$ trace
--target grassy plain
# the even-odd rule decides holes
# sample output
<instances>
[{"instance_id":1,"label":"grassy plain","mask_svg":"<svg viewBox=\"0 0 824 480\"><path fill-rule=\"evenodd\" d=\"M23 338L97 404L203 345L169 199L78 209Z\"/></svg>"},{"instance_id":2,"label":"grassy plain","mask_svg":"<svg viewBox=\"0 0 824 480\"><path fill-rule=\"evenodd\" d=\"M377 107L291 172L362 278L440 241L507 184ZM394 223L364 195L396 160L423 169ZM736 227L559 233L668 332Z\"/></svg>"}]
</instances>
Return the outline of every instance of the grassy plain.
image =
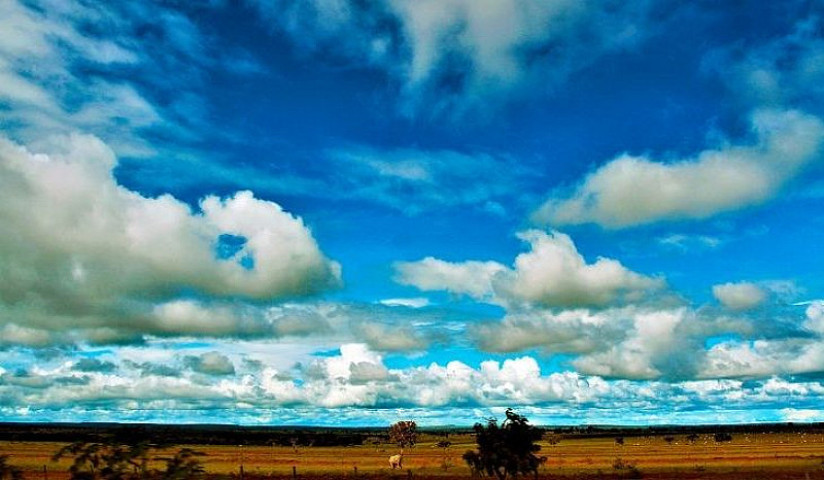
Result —
<instances>
[{"instance_id":1,"label":"grassy plain","mask_svg":"<svg viewBox=\"0 0 824 480\"><path fill-rule=\"evenodd\" d=\"M689 442L685 435L675 435L670 443L663 436L626 436L623 445L617 444L614 438L561 437L558 444L543 443L541 453L549 458L540 471L540 478L575 479L614 478L689 479L824 479L824 435L799 433L736 434L730 443L716 443L711 435L701 435L696 442ZM294 466L298 479L362 478L367 479L388 478L407 479L411 470L413 479L430 478L442 480L470 477L470 472L460 457L462 453L475 446L471 435L450 435L451 446L445 450L434 445L444 437L425 436L417 446L405 451L403 472L389 470L387 456L398 452L392 445L368 445L344 447L312 447L196 445L192 447L207 454L202 459L209 477L239 480L242 464L245 480L261 480L269 478L292 478ZM0 442L0 454L10 454L9 463L24 469L25 480L67 480L68 458L54 464L49 458L64 444L47 442L5 442Z\"/></svg>"}]
</instances>

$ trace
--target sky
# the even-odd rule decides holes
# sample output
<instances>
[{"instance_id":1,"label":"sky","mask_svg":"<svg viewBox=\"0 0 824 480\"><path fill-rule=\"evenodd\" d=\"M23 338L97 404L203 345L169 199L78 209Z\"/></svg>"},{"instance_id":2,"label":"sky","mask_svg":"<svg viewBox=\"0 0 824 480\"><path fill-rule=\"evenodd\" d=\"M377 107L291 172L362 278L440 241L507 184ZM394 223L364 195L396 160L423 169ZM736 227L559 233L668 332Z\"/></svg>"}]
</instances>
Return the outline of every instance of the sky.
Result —
<instances>
[{"instance_id":1,"label":"sky","mask_svg":"<svg viewBox=\"0 0 824 480\"><path fill-rule=\"evenodd\" d=\"M423 425L471 425L512 407L538 424L683 424L824 421L824 5L819 0L690 2L639 0L584 2L569 0L238 0L131 2L39 0L0 0L0 421L70 421L378 426L409 418Z\"/></svg>"}]
</instances>

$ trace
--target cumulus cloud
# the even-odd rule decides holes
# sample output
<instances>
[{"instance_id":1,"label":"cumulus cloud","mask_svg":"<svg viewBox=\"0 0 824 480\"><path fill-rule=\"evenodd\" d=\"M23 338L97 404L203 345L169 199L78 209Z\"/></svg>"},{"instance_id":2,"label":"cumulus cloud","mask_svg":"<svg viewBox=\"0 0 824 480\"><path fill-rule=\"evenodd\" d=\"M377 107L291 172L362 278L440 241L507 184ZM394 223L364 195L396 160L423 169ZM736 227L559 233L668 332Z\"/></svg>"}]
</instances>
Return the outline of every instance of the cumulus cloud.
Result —
<instances>
[{"instance_id":1,"label":"cumulus cloud","mask_svg":"<svg viewBox=\"0 0 824 480\"><path fill-rule=\"evenodd\" d=\"M738 283L726 283L713 286L712 291L714 296L723 306L732 310L748 310L756 307L762 304L766 299L766 294L764 290L754 283L746 282Z\"/></svg>"},{"instance_id":2,"label":"cumulus cloud","mask_svg":"<svg viewBox=\"0 0 824 480\"><path fill-rule=\"evenodd\" d=\"M383 68L401 82L407 113L419 113L425 105L428 113L442 114L475 110L503 98L517 96L519 87L530 85L548 91L564 82L571 74L584 68L605 55L632 48L647 36L647 20L650 4L645 1L624 2L619 5L582 4L563 0L537 3L519 0L491 1L463 0L388 0L364 3L347 0L328 0L310 3L290 1L275 4L252 0L266 19L278 29L287 31L301 45L311 50L333 51L358 62Z\"/></svg>"},{"instance_id":3,"label":"cumulus cloud","mask_svg":"<svg viewBox=\"0 0 824 480\"><path fill-rule=\"evenodd\" d=\"M169 195L149 198L118 185L111 173L117 162L114 153L102 142L93 136L73 135L52 140L47 151L35 152L6 139L0 140L0 190L4 195L0 215L6 233L0 237L0 270L5 281L0 286L0 322L24 343L45 343L43 330L65 332L67 328L87 329L87 337L105 342L134 337L142 328L178 331L200 327L211 334L229 331L236 322L228 312L218 309L205 312L192 302L173 300L179 292L186 289L214 296L272 299L309 295L340 284L340 266L323 255L306 225L274 203L255 198L250 192L240 192L228 198L206 197L200 202L200 213ZM217 247L223 234L243 238L243 243L230 255L218 255ZM27 318L25 327L18 324L20 318Z\"/></svg>"},{"instance_id":4,"label":"cumulus cloud","mask_svg":"<svg viewBox=\"0 0 824 480\"><path fill-rule=\"evenodd\" d=\"M818 374L824 371L824 313L823 303L819 300L811 302L806 309L804 319L800 322L801 330L792 334L770 339L757 339L752 341L732 340L719 343L708 350L698 375L704 377L763 377L773 375L798 374Z\"/></svg>"},{"instance_id":5,"label":"cumulus cloud","mask_svg":"<svg viewBox=\"0 0 824 480\"><path fill-rule=\"evenodd\" d=\"M235 367L231 360L226 356L216 351L211 351L198 356L189 356L185 358L185 364L190 368L196 372L211 375L230 375L235 373Z\"/></svg>"},{"instance_id":6,"label":"cumulus cloud","mask_svg":"<svg viewBox=\"0 0 824 480\"><path fill-rule=\"evenodd\" d=\"M371 411L414 412L412 417L442 425L445 419L463 418L468 424L514 403L531 418L599 418L603 412L623 412L612 420L643 410L639 421L690 421L672 411L702 412L705 416L722 403L729 410L783 409L792 397L794 409L818 409L824 390L820 382L795 380L773 376L762 380L714 379L675 381L609 379L569 371L548 373L531 355L499 361L486 360L473 367L457 359L401 368L388 368L382 355L361 344L344 344L337 352L314 356L305 368L285 369L263 362L249 370L249 362L239 362L210 350L181 358L169 350L140 350L155 361L192 362L191 358L211 367L204 373L182 368L175 374L127 362L119 352L112 353L117 370L78 371L74 363L58 359L43 361L28 370L0 370L0 413L16 419L19 404L42 414L80 415L105 408L113 412L113 418L128 418L136 412L149 416L178 412L254 422L272 423L271 413L340 424L345 416L361 423ZM580 411L582 403L593 408ZM378 420L379 425L389 423L388 419ZM229 373L229 363L235 372Z\"/></svg>"},{"instance_id":7,"label":"cumulus cloud","mask_svg":"<svg viewBox=\"0 0 824 480\"><path fill-rule=\"evenodd\" d=\"M367 343L372 349L380 351L406 351L425 350L430 344L430 340L425 337L409 326L400 326L388 325L376 322L358 322L352 326L355 337Z\"/></svg>"},{"instance_id":8,"label":"cumulus cloud","mask_svg":"<svg viewBox=\"0 0 824 480\"><path fill-rule=\"evenodd\" d=\"M397 262L394 266L396 274L394 280L404 285L410 285L425 291L442 290L457 294L463 294L482 299L489 297L493 293L492 279L498 274L507 270L504 265L491 261L484 262L476 261L469 261L457 263L449 262L431 257L427 257L419 261L413 262Z\"/></svg>"},{"instance_id":9,"label":"cumulus cloud","mask_svg":"<svg viewBox=\"0 0 824 480\"><path fill-rule=\"evenodd\" d=\"M749 144L730 144L701 152L693 158L667 162L659 161L643 156L622 155L589 174L572 192L556 191L532 217L538 222L555 225L569 225L595 223L607 228L621 228L667 220L701 219L765 202L773 197L808 165L819 158L824 137L824 123L816 117L799 111L759 110L751 117L751 127L754 140Z\"/></svg>"},{"instance_id":10,"label":"cumulus cloud","mask_svg":"<svg viewBox=\"0 0 824 480\"><path fill-rule=\"evenodd\" d=\"M753 334L755 329L750 319L726 316L704 309L694 309L681 305L629 305L620 307L594 310L582 308L555 311L551 310L521 309L509 312L499 321L480 322L470 327L469 332L475 344L484 352L508 353L537 350L545 354L564 354L570 356L569 365L579 373L612 378L681 380L692 378L705 369L706 340L723 335L745 337Z\"/></svg>"},{"instance_id":11,"label":"cumulus cloud","mask_svg":"<svg viewBox=\"0 0 824 480\"><path fill-rule=\"evenodd\" d=\"M593 263L587 263L584 257L580 254L569 236L556 232L549 234L535 229L519 233L517 237L530 244L531 250L516 257L513 268L492 261L484 262L471 261L454 263L429 257L417 262L399 262L395 263L396 281L402 284L414 286L422 290L444 290L458 294L465 294L481 300L490 300L505 304L522 303L550 307L605 306L616 302L641 300L647 293L665 287L662 279L642 275L629 270L616 260L600 257Z\"/></svg>"}]
</instances>

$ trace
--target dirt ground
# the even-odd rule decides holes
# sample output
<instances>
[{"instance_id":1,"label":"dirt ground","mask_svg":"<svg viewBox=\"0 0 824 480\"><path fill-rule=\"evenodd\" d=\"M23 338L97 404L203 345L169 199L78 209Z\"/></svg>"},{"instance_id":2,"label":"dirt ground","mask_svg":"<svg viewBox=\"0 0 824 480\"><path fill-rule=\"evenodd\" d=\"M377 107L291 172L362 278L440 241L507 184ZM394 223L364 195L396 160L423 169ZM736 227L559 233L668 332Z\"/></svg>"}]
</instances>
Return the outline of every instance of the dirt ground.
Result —
<instances>
[{"instance_id":1,"label":"dirt ground","mask_svg":"<svg viewBox=\"0 0 824 480\"><path fill-rule=\"evenodd\" d=\"M767 480L800 479L824 479L824 434L738 434L728 443L716 443L711 435L702 435L692 444L682 435L668 443L663 436L643 437L626 437L623 445L617 444L613 438L562 438L556 446L544 443L540 454L549 458L539 471L541 478L573 479L620 478L681 479L761 479ZM462 453L475 446L471 436L450 436L451 445L447 450L433 446L443 438L429 438L404 453L404 471L389 470L388 457L397 452L397 448L389 445L370 445L346 447L304 447L228 446L192 446L206 454L203 461L208 474L214 478L239 479L243 468L243 480L261 480L275 478L291 478L296 473L298 479L362 478L427 479L469 478L471 473L461 458ZM51 456L63 445L58 443L0 442L0 454L10 454L9 463L24 470L25 480L68 480L69 459L51 462Z\"/></svg>"}]
</instances>

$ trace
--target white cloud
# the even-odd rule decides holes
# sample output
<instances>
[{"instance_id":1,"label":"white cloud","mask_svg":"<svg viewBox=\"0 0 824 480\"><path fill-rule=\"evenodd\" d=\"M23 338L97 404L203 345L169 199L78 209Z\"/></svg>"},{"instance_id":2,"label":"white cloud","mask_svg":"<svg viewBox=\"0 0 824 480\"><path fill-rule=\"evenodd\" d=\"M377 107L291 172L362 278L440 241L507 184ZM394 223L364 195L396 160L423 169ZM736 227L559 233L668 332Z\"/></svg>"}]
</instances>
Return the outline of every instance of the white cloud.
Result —
<instances>
[{"instance_id":1,"label":"white cloud","mask_svg":"<svg viewBox=\"0 0 824 480\"><path fill-rule=\"evenodd\" d=\"M392 298L380 300L380 304L392 307L396 306L414 308L422 308L426 307L430 305L430 299L423 297L417 297L413 298Z\"/></svg>"},{"instance_id":2,"label":"white cloud","mask_svg":"<svg viewBox=\"0 0 824 480\"><path fill-rule=\"evenodd\" d=\"M632 327L632 311L623 312L610 310L602 311L592 311L584 309L575 309L556 312L545 310L508 313L501 322L488 322L477 325L470 329L481 350L493 352L514 352L537 348L549 353L588 353L606 349L610 344L620 341Z\"/></svg>"},{"instance_id":3,"label":"white cloud","mask_svg":"<svg viewBox=\"0 0 824 480\"><path fill-rule=\"evenodd\" d=\"M690 316L686 308L669 311L658 311L638 312L633 315L631 329L620 342L613 343L605 350L581 356L572 361L576 370L584 374L635 379L649 379L656 378L668 372L658 363L662 360L675 355L675 349L680 349L685 355L690 355L692 347L678 331L679 324ZM690 366L685 364L683 368L690 370Z\"/></svg>"},{"instance_id":4,"label":"white cloud","mask_svg":"<svg viewBox=\"0 0 824 480\"><path fill-rule=\"evenodd\" d=\"M458 294L465 294L478 299L495 301L503 304L524 303L532 305L569 307L584 306L605 306L616 302L641 300L647 292L664 288L664 280L632 272L616 260L600 257L593 263L587 263L568 236L558 232L550 234L536 230L529 230L518 234L519 238L529 243L531 250L516 257L513 269L492 261L484 262L472 261L453 263L429 257L417 262L399 262L395 264L397 282L414 286L422 290L444 290Z\"/></svg>"},{"instance_id":5,"label":"white cloud","mask_svg":"<svg viewBox=\"0 0 824 480\"><path fill-rule=\"evenodd\" d=\"M423 350L428 347L430 342L426 338L419 334L412 328L408 326L402 326L388 325L376 322L370 322L362 321L352 325L353 334L360 340L366 342L370 348L380 351L410 351Z\"/></svg>"},{"instance_id":6,"label":"white cloud","mask_svg":"<svg viewBox=\"0 0 824 480\"><path fill-rule=\"evenodd\" d=\"M728 144L719 148L706 150L692 158L665 163L640 156L622 155L591 173L569 194L557 191L533 216L536 221L556 225L595 223L608 228L620 228L666 220L700 219L762 203L772 198L809 164L819 158L824 137L824 124L816 117L797 111L760 110L753 115L751 121L754 143L747 145Z\"/></svg>"},{"instance_id":7,"label":"white cloud","mask_svg":"<svg viewBox=\"0 0 824 480\"><path fill-rule=\"evenodd\" d=\"M822 337L824 337L824 301L820 300L817 300L810 303L805 312L806 316L806 319L803 326L808 330L817 334Z\"/></svg>"},{"instance_id":8,"label":"white cloud","mask_svg":"<svg viewBox=\"0 0 824 480\"><path fill-rule=\"evenodd\" d=\"M64 331L68 328L96 330L101 335L174 325L182 332L185 322L193 321L211 333L225 332L233 321L228 312L219 309L206 313L191 302L159 304L150 316L151 301L170 300L183 288L217 296L235 296L263 299L312 294L340 284L340 266L324 257L307 227L297 218L283 211L279 205L255 198L250 192L240 192L229 198L206 197L201 203L202 213L193 212L187 205L168 195L150 199L117 184L111 172L117 161L112 151L96 137L74 135L51 140L47 153L35 153L8 140L0 139L0 189L4 196L0 214L5 233L0 238L0 270L5 278L0 288L0 322L19 326L19 318L26 318L26 328ZM245 238L245 242L229 258L219 258L215 250L223 233Z\"/></svg>"},{"instance_id":9,"label":"white cloud","mask_svg":"<svg viewBox=\"0 0 824 480\"><path fill-rule=\"evenodd\" d=\"M730 309L739 311L752 309L762 304L766 299L766 294L764 290L754 283L748 282L741 282L739 283L726 283L713 286L712 291L715 298L725 307Z\"/></svg>"},{"instance_id":10,"label":"white cloud","mask_svg":"<svg viewBox=\"0 0 824 480\"><path fill-rule=\"evenodd\" d=\"M489 297L493 293L492 279L498 274L506 270L505 266L493 261L482 262L476 261L469 261L457 263L448 262L431 257L427 257L419 261L413 262L396 262L394 266L396 273L395 280L404 285L410 285L425 291L443 290L456 294L464 294L481 299Z\"/></svg>"}]
</instances>

